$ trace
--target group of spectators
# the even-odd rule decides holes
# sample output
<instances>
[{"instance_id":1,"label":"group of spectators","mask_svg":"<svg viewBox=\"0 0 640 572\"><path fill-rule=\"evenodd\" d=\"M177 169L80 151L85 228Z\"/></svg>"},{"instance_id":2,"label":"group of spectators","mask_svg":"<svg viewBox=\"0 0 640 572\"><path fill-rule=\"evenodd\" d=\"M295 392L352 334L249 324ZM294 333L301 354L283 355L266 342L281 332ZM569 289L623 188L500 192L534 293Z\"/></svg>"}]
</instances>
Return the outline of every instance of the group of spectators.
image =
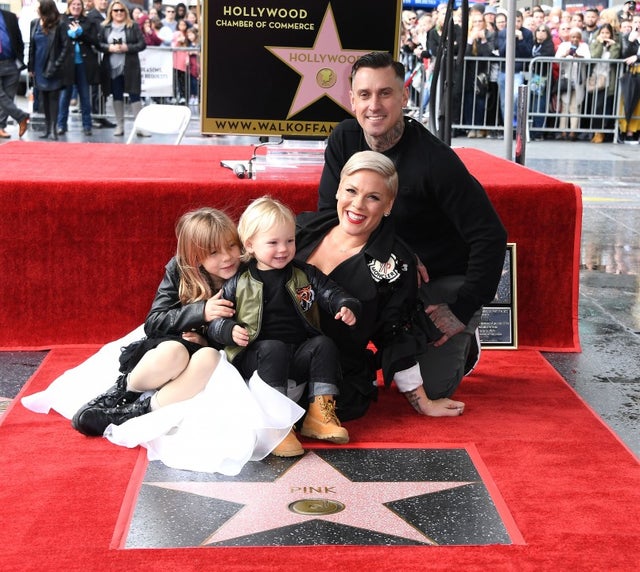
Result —
<instances>
[{"instance_id":1,"label":"group of spectators","mask_svg":"<svg viewBox=\"0 0 640 572\"><path fill-rule=\"evenodd\" d=\"M569 12L558 7L546 8L538 5L515 13L515 44L514 107L512 120L504 111L505 91L504 59L506 55L508 11L498 6L497 0L490 0L488 4L475 4L470 6L464 64L456 67L452 81L452 99L453 115L461 125L478 127L454 135L472 137L498 137L498 131L486 130L487 126L504 126L505 121L515 121L519 86L528 83L530 93L529 110L532 115L532 137L536 140L547 138L590 140L594 143L601 143L611 136L617 113L621 117L618 124L621 141L637 145L640 133L640 105L631 94L634 90L621 89L621 110L614 109L618 84L637 84L640 80L640 17L635 0L627 0L621 10L589 7L581 11ZM402 15L401 56L407 70L407 80L412 83L417 95L413 105L421 108L421 116L426 119L431 73L442 35L447 3L438 6L434 12L405 10ZM461 13L458 9L453 15L453 43L455 51L462 40ZM530 66L527 60L541 57L567 59L566 63L554 61ZM551 112L556 116L547 118L547 112ZM502 60L492 63L493 56ZM598 62L579 60L604 60Z\"/></svg>"},{"instance_id":2,"label":"group of spectators","mask_svg":"<svg viewBox=\"0 0 640 572\"><path fill-rule=\"evenodd\" d=\"M175 97L173 103L184 104L188 102L192 106L198 103L198 99L200 80L200 33L198 15L195 9L190 9L183 3L179 3L174 6L162 6L162 0L156 0L148 11L136 6L132 11L132 17L143 30L145 41L149 46L160 46L176 48L173 54L173 64L175 80ZM184 48L192 48L190 51Z\"/></svg>"},{"instance_id":3,"label":"group of spectators","mask_svg":"<svg viewBox=\"0 0 640 572\"><path fill-rule=\"evenodd\" d=\"M173 60L175 95L170 102L181 104L197 104L199 91L200 55L197 13L182 4L163 7L161 0L154 0L154 5L148 12L123 0L69 0L65 13L61 14L55 0L39 0L36 13L30 25L28 56L23 63L24 43L18 30L15 16L3 11L0 29L2 40L0 59L2 63L2 109L0 115L0 137L8 139L11 135L4 130L8 116L12 115L20 124L19 136L26 131L31 118L13 104L17 90L20 67L27 67L33 85L34 111L44 114L44 129L41 138L56 140L68 130L69 109L79 102L84 136L91 136L93 127L112 128L114 136L124 136L124 111L126 93L134 119L141 108L142 75L139 54L149 46L166 46L173 49ZM105 100L112 95L115 124L104 117Z\"/></svg>"}]
</instances>

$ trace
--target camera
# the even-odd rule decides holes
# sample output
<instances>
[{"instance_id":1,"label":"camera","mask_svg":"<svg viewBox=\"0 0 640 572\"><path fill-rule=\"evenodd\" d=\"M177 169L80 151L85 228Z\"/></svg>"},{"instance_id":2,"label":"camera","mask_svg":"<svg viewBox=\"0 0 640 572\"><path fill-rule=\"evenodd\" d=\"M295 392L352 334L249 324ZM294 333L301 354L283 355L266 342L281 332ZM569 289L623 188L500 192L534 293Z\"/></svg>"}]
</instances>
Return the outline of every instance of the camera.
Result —
<instances>
[{"instance_id":1,"label":"camera","mask_svg":"<svg viewBox=\"0 0 640 572\"><path fill-rule=\"evenodd\" d=\"M575 55L577 50L578 49L574 46L571 46L568 53L570 54L568 55Z\"/></svg>"},{"instance_id":2,"label":"camera","mask_svg":"<svg viewBox=\"0 0 640 572\"><path fill-rule=\"evenodd\" d=\"M121 45L123 42L122 38L116 38L111 41L112 44L117 45Z\"/></svg>"}]
</instances>

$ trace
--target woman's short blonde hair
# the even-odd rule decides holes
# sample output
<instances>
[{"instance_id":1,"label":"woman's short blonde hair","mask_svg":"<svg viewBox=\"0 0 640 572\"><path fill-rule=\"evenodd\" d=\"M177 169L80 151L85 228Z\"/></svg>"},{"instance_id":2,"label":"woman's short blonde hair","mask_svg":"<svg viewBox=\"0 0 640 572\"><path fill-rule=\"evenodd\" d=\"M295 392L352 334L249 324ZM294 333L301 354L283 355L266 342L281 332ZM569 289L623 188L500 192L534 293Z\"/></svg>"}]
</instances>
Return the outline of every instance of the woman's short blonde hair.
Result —
<instances>
[{"instance_id":1,"label":"woman's short blonde hair","mask_svg":"<svg viewBox=\"0 0 640 572\"><path fill-rule=\"evenodd\" d=\"M374 151L362 151L356 153L347 161L342 170L340 176L341 181L346 177L351 175L361 170L370 170L380 175L385 181L387 187L391 194L391 198L395 200L398 190L398 175L393 161L384 155Z\"/></svg>"}]
</instances>

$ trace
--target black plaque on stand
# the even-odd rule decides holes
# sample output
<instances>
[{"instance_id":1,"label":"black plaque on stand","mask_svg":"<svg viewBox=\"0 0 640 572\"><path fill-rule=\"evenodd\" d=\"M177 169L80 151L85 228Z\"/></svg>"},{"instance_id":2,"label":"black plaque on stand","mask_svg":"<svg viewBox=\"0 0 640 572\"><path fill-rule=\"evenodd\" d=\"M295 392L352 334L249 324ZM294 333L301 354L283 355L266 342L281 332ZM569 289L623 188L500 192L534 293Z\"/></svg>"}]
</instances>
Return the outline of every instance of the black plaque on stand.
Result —
<instances>
[{"instance_id":1,"label":"black plaque on stand","mask_svg":"<svg viewBox=\"0 0 640 572\"><path fill-rule=\"evenodd\" d=\"M516 243L508 243L507 247L502 274L494 300L483 308L482 320L479 329L482 348L493 349L517 349L517 316Z\"/></svg>"}]
</instances>

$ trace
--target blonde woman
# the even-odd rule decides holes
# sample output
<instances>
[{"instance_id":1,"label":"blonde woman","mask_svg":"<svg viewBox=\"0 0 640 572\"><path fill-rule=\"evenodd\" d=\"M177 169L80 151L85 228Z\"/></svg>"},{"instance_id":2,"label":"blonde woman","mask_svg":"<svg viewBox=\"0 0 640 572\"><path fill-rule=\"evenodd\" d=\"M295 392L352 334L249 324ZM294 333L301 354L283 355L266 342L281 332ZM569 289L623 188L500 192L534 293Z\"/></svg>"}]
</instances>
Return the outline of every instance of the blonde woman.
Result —
<instances>
[{"instance_id":1,"label":"blonde woman","mask_svg":"<svg viewBox=\"0 0 640 572\"><path fill-rule=\"evenodd\" d=\"M146 49L146 43L143 34L138 25L131 18L127 6L123 3L115 0L108 7L102 30L100 31L98 45L100 51L105 54L102 60L102 84L104 95L113 95L113 104L116 121L114 136L124 136L124 93L128 94L134 118L141 109L141 68L138 53Z\"/></svg>"},{"instance_id":2,"label":"blonde woman","mask_svg":"<svg viewBox=\"0 0 640 572\"><path fill-rule=\"evenodd\" d=\"M493 42L492 35L488 30L482 13L476 10L469 10L469 28L467 37L466 56L473 58L483 58L481 59L467 59L465 63L465 79L463 103L463 122L468 125L474 125L483 126L485 122L485 111L489 80L489 60L495 47ZM479 138L486 137L487 131L482 129L478 130L470 129L467 135L470 138L478 137Z\"/></svg>"},{"instance_id":3,"label":"blonde woman","mask_svg":"<svg viewBox=\"0 0 640 572\"><path fill-rule=\"evenodd\" d=\"M586 109L595 116L612 116L614 107L614 94L617 81L615 64L611 64L610 60L621 59L621 44L614 39L614 31L610 24L604 23L600 28L590 46L591 58L604 60L594 65L587 81L587 92ZM590 142L597 144L604 142L604 135L599 129L613 129L613 119L598 118L593 120L592 125L596 132Z\"/></svg>"},{"instance_id":4,"label":"blonde woman","mask_svg":"<svg viewBox=\"0 0 640 572\"><path fill-rule=\"evenodd\" d=\"M591 55L589 47L582 39L582 31L578 27L570 29L569 40L560 44L556 52L556 58L566 58L566 63L560 63L560 86L566 84L566 90L559 88L563 114L560 118L559 127L561 132L560 137L564 139L577 140L576 131L580 124L580 110L585 97L586 67L578 60L583 59L589 59ZM568 123L571 131L567 137L565 133Z\"/></svg>"}]
</instances>

